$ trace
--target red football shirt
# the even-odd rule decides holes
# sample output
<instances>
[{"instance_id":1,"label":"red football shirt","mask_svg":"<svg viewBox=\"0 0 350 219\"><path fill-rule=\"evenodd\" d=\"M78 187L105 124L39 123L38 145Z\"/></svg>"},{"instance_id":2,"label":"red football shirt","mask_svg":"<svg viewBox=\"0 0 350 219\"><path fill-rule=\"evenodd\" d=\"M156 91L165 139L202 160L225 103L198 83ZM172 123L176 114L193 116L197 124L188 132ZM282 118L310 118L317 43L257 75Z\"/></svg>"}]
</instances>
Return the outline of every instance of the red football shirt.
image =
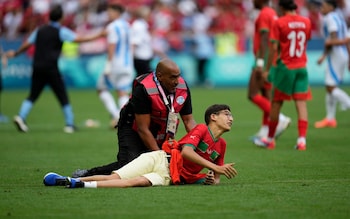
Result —
<instances>
[{"instance_id":1,"label":"red football shirt","mask_svg":"<svg viewBox=\"0 0 350 219\"><path fill-rule=\"evenodd\" d=\"M299 15L286 15L281 17L276 21L270 34L270 40L272 41L279 42L280 48L280 58L283 63L290 69L301 68L306 67L307 58L306 53L307 42L311 37L311 24L310 19Z\"/></svg>"},{"instance_id":2,"label":"red football shirt","mask_svg":"<svg viewBox=\"0 0 350 219\"><path fill-rule=\"evenodd\" d=\"M255 22L255 29L253 41L253 51L256 56L258 52L260 47L261 39L261 32L270 32L272 29L273 22L278 18L275 11L271 8L269 7L266 7L262 8Z\"/></svg>"},{"instance_id":3,"label":"red football shirt","mask_svg":"<svg viewBox=\"0 0 350 219\"><path fill-rule=\"evenodd\" d=\"M195 152L205 159L214 163L220 166L224 165L224 157L226 149L226 143L223 138L215 139L214 138L209 127L204 124L199 124L194 128L178 142L181 147L185 145L194 148ZM192 162L183 158L183 167L187 173L193 174L194 179L190 179L188 175L184 177L189 184L200 179L195 179L195 175L199 173L203 168L202 166Z\"/></svg>"}]
</instances>

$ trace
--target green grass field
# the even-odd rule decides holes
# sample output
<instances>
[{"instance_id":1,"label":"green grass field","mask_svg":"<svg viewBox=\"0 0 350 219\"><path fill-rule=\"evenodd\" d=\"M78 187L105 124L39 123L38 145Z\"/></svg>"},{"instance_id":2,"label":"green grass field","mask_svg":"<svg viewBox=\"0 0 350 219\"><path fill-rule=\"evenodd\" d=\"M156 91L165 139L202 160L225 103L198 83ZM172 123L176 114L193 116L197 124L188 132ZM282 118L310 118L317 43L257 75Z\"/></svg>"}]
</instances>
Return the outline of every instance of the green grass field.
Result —
<instances>
[{"instance_id":1,"label":"green grass field","mask_svg":"<svg viewBox=\"0 0 350 219\"><path fill-rule=\"evenodd\" d=\"M350 218L350 112L337 111L338 128L315 130L312 123L325 116L324 103L324 89L313 87L313 100L308 104L309 112L308 148L306 152L293 150L297 134L297 122L295 108L292 102L285 103L282 111L293 119L291 126L277 141L276 150L270 151L255 147L248 139L259 128L261 113L246 98L246 90L242 88L232 89L216 89L192 88L194 115L198 123L202 121L205 108L214 103L230 104L235 121L230 133L225 133L223 137L227 140L228 146L226 162L236 162L236 168L239 173L235 179L229 180L222 176L220 186L200 186L196 185L121 189L68 189L57 187L45 187L42 182L43 176L51 171L69 176L75 169L92 167L114 161L117 148L116 133L108 127L109 118L94 90L70 90L70 97L79 131L72 135L63 133L63 115L51 91L44 92L27 119L30 130L27 134L17 132L12 122L0 124L0 218L155 218L284 218ZM2 96L2 112L12 118L18 111L21 103L28 91L5 90ZM99 120L102 125L98 128L85 128L84 121L89 118ZM181 124L178 136L185 134Z\"/></svg>"}]
</instances>

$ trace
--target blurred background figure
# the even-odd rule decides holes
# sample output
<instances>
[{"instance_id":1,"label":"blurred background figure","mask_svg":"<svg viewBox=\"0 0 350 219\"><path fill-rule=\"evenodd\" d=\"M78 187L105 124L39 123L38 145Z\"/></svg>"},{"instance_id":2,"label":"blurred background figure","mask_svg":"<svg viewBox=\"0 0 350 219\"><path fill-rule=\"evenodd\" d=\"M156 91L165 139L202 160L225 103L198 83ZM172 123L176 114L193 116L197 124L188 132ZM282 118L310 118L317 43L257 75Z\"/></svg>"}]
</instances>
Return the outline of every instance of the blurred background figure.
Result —
<instances>
[{"instance_id":1,"label":"blurred background figure","mask_svg":"<svg viewBox=\"0 0 350 219\"><path fill-rule=\"evenodd\" d=\"M7 63L7 58L2 49L2 47L0 44L0 55L1 59L0 66L0 123L7 123L8 121L8 117L2 114L2 92L3 88L2 77L2 68L6 67Z\"/></svg>"},{"instance_id":2,"label":"blurred background figure","mask_svg":"<svg viewBox=\"0 0 350 219\"><path fill-rule=\"evenodd\" d=\"M129 93L132 88L132 82L134 78L133 70L134 70L131 32L130 25L124 17L125 8L122 5L113 3L108 5L107 11L110 22L102 32L102 34L106 36L107 40L107 60L103 72L99 77L97 81L97 91L100 99L112 118L110 125L113 128L118 124L120 109L129 101ZM117 93L118 105L115 100L109 89L113 89Z\"/></svg>"},{"instance_id":3,"label":"blurred background figure","mask_svg":"<svg viewBox=\"0 0 350 219\"><path fill-rule=\"evenodd\" d=\"M134 58L134 67L136 72L136 76L151 72L153 71L151 66L151 62L153 58L154 54L152 46L152 39L149 25L147 21L151 10L147 7L138 5L133 5L135 6L129 7L129 11L131 18L131 31L132 43Z\"/></svg>"},{"instance_id":4,"label":"blurred background figure","mask_svg":"<svg viewBox=\"0 0 350 219\"><path fill-rule=\"evenodd\" d=\"M193 14L193 22L192 26L193 36L193 54L196 59L197 63L197 85L210 85L211 83L207 78L206 70L206 65L210 58L215 55L215 50L213 41L211 36L209 32L209 29L212 23L212 18L208 12L204 11L204 6L197 3L196 7Z\"/></svg>"},{"instance_id":5,"label":"blurred background figure","mask_svg":"<svg viewBox=\"0 0 350 219\"><path fill-rule=\"evenodd\" d=\"M327 65L325 72L325 78L324 80L326 92L325 99L326 117L314 124L315 128L324 128L328 127L333 128L337 127L336 113L338 102L344 110L350 109L350 96L340 86L343 80L345 71L349 66L349 58L348 41L340 45L335 44L334 42L346 40L349 37L347 24L336 0L322 0L320 10L323 15L323 23L325 40L332 44L326 48L325 46L324 52L318 60L318 64L321 64L325 59Z\"/></svg>"},{"instance_id":6,"label":"blurred background figure","mask_svg":"<svg viewBox=\"0 0 350 219\"><path fill-rule=\"evenodd\" d=\"M5 36L7 40L13 40L19 37L20 30L22 22L23 17L22 8L20 2L16 0L12 0L14 1L8 2L5 7L5 12L6 10L3 20L3 25L5 33Z\"/></svg>"}]
</instances>

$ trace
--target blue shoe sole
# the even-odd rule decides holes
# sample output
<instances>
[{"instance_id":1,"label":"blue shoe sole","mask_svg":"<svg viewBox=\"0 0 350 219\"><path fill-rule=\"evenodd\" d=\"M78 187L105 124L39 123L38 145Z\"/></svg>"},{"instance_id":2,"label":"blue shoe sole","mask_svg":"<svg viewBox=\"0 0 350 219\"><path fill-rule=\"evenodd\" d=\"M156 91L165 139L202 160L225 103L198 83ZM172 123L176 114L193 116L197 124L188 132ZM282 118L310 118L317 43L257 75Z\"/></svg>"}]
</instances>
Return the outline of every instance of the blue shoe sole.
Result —
<instances>
[{"instance_id":1,"label":"blue shoe sole","mask_svg":"<svg viewBox=\"0 0 350 219\"><path fill-rule=\"evenodd\" d=\"M66 177L64 177L56 173L50 172L45 175L43 181L44 185L49 186L66 186L67 182L67 181Z\"/></svg>"}]
</instances>

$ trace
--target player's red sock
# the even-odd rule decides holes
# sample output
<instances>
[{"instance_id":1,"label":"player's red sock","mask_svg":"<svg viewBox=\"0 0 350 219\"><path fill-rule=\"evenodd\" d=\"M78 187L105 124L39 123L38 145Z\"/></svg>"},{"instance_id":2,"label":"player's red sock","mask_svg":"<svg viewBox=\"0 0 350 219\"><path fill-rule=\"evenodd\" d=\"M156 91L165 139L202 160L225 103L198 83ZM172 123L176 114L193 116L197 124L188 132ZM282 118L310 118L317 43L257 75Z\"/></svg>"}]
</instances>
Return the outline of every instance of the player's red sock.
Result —
<instances>
[{"instance_id":1,"label":"player's red sock","mask_svg":"<svg viewBox=\"0 0 350 219\"><path fill-rule=\"evenodd\" d=\"M270 119L269 114L270 113L265 112L264 111L263 116L262 124L268 126L269 124Z\"/></svg>"},{"instance_id":2,"label":"player's red sock","mask_svg":"<svg viewBox=\"0 0 350 219\"><path fill-rule=\"evenodd\" d=\"M269 114L270 112L271 106L271 102L266 98L259 94L255 95L252 99L252 102L255 104L262 110L266 113Z\"/></svg>"},{"instance_id":3,"label":"player's red sock","mask_svg":"<svg viewBox=\"0 0 350 219\"><path fill-rule=\"evenodd\" d=\"M274 138L276 129L278 124L278 120L276 121L270 121L269 123L269 127L268 138L272 139Z\"/></svg>"},{"instance_id":4,"label":"player's red sock","mask_svg":"<svg viewBox=\"0 0 350 219\"><path fill-rule=\"evenodd\" d=\"M306 120L298 120L298 131L299 137L306 137L308 125L308 121Z\"/></svg>"}]
</instances>

